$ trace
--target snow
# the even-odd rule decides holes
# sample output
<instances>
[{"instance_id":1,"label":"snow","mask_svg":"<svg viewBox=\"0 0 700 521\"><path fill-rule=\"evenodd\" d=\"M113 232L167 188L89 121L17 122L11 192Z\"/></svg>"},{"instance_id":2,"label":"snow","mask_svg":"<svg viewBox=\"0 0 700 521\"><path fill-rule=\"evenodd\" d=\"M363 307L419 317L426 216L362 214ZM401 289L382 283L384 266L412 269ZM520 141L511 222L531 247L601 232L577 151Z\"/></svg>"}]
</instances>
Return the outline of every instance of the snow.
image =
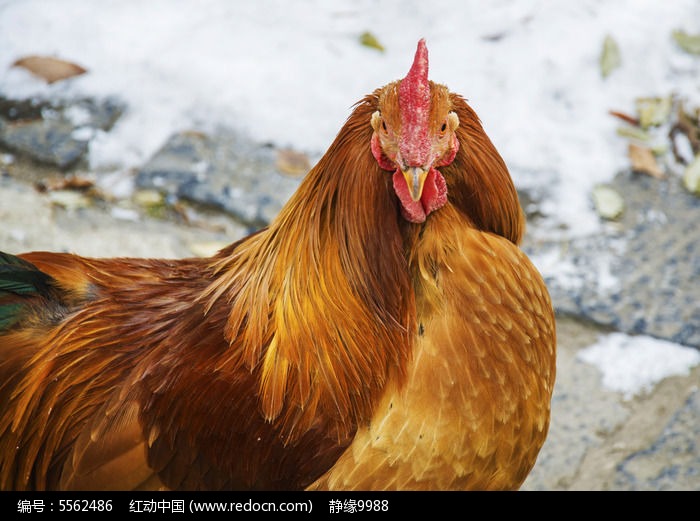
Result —
<instances>
[{"instance_id":1,"label":"snow","mask_svg":"<svg viewBox=\"0 0 700 521\"><path fill-rule=\"evenodd\" d=\"M600 224L590 201L591 187L608 181L627 164L626 142L615 134L619 122L607 113L612 109L633 113L635 98L676 94L693 106L700 105L700 60L680 50L671 37L673 29L700 34L700 3L696 0L581 0L577 2L546 0L363 0L351 1L332 0L232 2L228 0L0 0L0 94L18 97L115 97L124 100L129 108L110 132L97 132L90 144L90 166L124 180L123 173L143 164L173 132L189 129L211 130L221 126L236 128L259 140L307 152L313 158L320 157L346 119L353 104L374 89L407 74L418 40L425 36L430 56L430 78L465 96L481 118L488 133L504 157L518 186L538 189L548 195L540 210L547 213L554 229L572 238L598 232ZM84 66L89 73L49 86L11 63L31 54L56 56ZM603 80L598 63L605 35L611 35L620 47L622 65ZM383 53L359 44L359 34L370 30L387 49ZM602 291L616 286L606 264L600 265ZM633 341L614 339L610 356L628 352ZM672 358L669 351L661 355L655 369L678 370L663 363ZM643 353L660 353L641 340ZM574 267L559 266L564 276L571 276Z\"/></svg>"},{"instance_id":2,"label":"snow","mask_svg":"<svg viewBox=\"0 0 700 521\"><path fill-rule=\"evenodd\" d=\"M612 333L600 337L596 343L578 352L578 358L597 367L602 373L602 385L610 390L623 393L626 400L647 392L657 383L671 375L687 375L691 368L700 364L700 351L648 336L632 336L621 333Z\"/></svg>"},{"instance_id":3,"label":"snow","mask_svg":"<svg viewBox=\"0 0 700 521\"><path fill-rule=\"evenodd\" d=\"M94 2L87 0L0 0L0 92L10 95L120 96L130 108L112 132L97 137L90 149L94 168L127 168L140 165L159 148L171 132L190 127L235 126L258 139L304 150L316 158L325 150L348 115L352 104L368 92L407 73L419 37L428 39L431 78L466 96L483 120L487 130L508 163L518 186L546 186L552 192L548 212L574 236L594 232L599 225L588 198L591 186L609 179L626 164L625 143L614 134L618 122L607 113L611 109L633 111L635 97L674 94L700 102L700 61L679 49L671 38L672 29L700 32L700 4L695 0L631 0L562 2L500 0L486 3L474 0L433 1L289 1L231 2L224 0L129 0ZM90 73L48 87L11 63L30 54L52 55L78 63ZM610 33L621 49L622 66L604 80L597 65L604 38ZM369 29L387 49L384 53L359 45L359 34Z\"/></svg>"}]
</instances>

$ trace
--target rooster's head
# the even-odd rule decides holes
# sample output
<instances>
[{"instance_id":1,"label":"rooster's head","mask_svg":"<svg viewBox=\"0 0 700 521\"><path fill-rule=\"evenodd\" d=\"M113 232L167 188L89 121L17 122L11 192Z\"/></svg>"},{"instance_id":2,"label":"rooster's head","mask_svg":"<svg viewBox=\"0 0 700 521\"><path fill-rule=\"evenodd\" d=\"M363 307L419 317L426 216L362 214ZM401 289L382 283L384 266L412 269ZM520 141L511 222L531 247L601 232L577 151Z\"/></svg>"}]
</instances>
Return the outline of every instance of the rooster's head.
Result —
<instances>
[{"instance_id":1,"label":"rooster's head","mask_svg":"<svg viewBox=\"0 0 700 521\"><path fill-rule=\"evenodd\" d=\"M372 114L371 124L374 131L371 142L371 151L382 169L394 172L393 185L401 204L403 216L409 221L419 223L425 221L427 215L444 205L447 200L446 182L437 167L449 165L454 159L460 145L455 132L459 124L459 117L451 109L449 92L445 86L436 84L428 80L428 54L425 41L420 39L413 63L406 77L383 88L379 95L379 109Z\"/></svg>"}]
</instances>

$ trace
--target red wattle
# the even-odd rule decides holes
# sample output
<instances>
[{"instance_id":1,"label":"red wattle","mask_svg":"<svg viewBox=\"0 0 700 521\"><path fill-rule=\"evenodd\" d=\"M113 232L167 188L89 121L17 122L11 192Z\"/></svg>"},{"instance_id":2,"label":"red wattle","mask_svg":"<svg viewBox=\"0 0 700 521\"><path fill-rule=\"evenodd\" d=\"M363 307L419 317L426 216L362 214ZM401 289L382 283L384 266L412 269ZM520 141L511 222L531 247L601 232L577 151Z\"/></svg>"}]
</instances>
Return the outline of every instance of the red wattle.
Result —
<instances>
[{"instance_id":1,"label":"red wattle","mask_svg":"<svg viewBox=\"0 0 700 521\"><path fill-rule=\"evenodd\" d=\"M395 163L388 158L383 152L379 138L377 134L373 133L370 144L371 146L371 151L373 155L382 169L391 171L395 169Z\"/></svg>"},{"instance_id":2,"label":"red wattle","mask_svg":"<svg viewBox=\"0 0 700 521\"><path fill-rule=\"evenodd\" d=\"M447 201L447 188L445 180L441 173L434 168L431 168L425 182L421 199L421 202L426 215L442 207Z\"/></svg>"},{"instance_id":3,"label":"red wattle","mask_svg":"<svg viewBox=\"0 0 700 521\"><path fill-rule=\"evenodd\" d=\"M443 206L447 200L447 189L445 180L441 173L432 167L427 176L425 181L421 198L419 201L413 201L403 174L398 168L392 177L394 189L398 197L401 204L402 215L407 220L414 223L420 223L424 222L429 214Z\"/></svg>"},{"instance_id":4,"label":"red wattle","mask_svg":"<svg viewBox=\"0 0 700 521\"><path fill-rule=\"evenodd\" d=\"M403 175L400 169L397 169L393 176L393 185L400 202L403 217L407 220L414 223L420 223L425 221L426 215L420 200L418 201L413 201L409 192L407 184Z\"/></svg>"}]
</instances>

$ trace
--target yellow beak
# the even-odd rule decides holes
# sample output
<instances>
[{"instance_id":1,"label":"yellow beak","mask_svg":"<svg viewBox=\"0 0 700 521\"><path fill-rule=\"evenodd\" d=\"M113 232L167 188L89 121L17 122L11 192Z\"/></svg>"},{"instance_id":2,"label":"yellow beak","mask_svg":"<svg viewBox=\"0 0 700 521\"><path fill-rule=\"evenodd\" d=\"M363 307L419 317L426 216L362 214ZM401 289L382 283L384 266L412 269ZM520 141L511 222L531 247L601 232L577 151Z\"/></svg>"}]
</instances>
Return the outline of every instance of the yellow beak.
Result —
<instances>
[{"instance_id":1,"label":"yellow beak","mask_svg":"<svg viewBox=\"0 0 700 521\"><path fill-rule=\"evenodd\" d=\"M420 200L422 193L425 181L427 177L428 171L420 167L410 167L405 170L401 170L406 181L412 200L416 201Z\"/></svg>"}]
</instances>

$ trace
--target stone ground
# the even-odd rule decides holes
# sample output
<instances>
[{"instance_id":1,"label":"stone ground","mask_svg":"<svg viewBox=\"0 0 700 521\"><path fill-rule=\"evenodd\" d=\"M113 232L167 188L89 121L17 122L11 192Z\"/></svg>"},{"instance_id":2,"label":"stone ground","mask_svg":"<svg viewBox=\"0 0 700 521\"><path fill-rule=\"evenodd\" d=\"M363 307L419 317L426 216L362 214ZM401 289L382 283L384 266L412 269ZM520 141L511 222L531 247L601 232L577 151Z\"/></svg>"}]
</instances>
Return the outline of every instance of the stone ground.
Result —
<instances>
[{"instance_id":1,"label":"stone ground","mask_svg":"<svg viewBox=\"0 0 700 521\"><path fill-rule=\"evenodd\" d=\"M601 384L601 377L597 369L576 358L577 352L594 341L601 330L590 323L560 317L558 321L558 371L553 400L550 433L536 465L524 485L523 490L700 490L700 367L696 367L688 376L667 378L646 395L627 400L620 394L606 390Z\"/></svg>"},{"instance_id":2,"label":"stone ground","mask_svg":"<svg viewBox=\"0 0 700 521\"><path fill-rule=\"evenodd\" d=\"M554 398L550 434L536 466L524 486L523 490L700 490L700 391L700 366L688 376L669 378L657 385L650 394L630 400L603 388L598 370L576 358L577 351L594 342L603 329L591 323L568 317L558 317L558 372ZM207 221L207 227L145 216L137 221L118 219L112 215L109 205L67 210L51 202L49 195L40 193L26 183L6 175L0 182L0 250L17 253L37 249L72 251L87 255L122 255L179 257L191 255L202 245L216 245L241 235L243 231L236 222L221 215Z\"/></svg>"}]
</instances>

